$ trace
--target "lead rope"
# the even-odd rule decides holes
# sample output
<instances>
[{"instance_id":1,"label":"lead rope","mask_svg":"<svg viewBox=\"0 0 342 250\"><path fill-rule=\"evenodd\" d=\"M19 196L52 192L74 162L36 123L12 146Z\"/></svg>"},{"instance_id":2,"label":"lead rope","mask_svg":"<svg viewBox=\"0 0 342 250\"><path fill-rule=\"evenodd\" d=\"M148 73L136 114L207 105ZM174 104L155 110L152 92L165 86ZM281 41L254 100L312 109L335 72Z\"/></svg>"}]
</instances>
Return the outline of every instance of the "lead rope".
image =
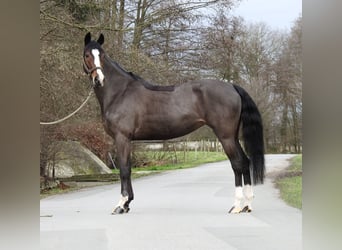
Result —
<instances>
[{"instance_id":1,"label":"lead rope","mask_svg":"<svg viewBox=\"0 0 342 250\"><path fill-rule=\"evenodd\" d=\"M55 121L49 122L40 122L40 125L50 125L57 124L64 121L72 116L78 112L87 102L90 98L93 92L92 88L84 102L80 105L80 107L78 108L73 112L65 117Z\"/></svg>"}]
</instances>

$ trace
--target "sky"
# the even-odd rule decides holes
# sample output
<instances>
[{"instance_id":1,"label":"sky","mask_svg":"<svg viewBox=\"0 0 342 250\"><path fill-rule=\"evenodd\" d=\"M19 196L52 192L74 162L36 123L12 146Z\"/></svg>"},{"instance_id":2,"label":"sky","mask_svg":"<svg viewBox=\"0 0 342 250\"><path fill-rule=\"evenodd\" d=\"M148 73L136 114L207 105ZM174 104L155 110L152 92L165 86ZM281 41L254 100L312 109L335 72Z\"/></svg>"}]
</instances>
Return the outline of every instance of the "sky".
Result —
<instances>
[{"instance_id":1,"label":"sky","mask_svg":"<svg viewBox=\"0 0 342 250\"><path fill-rule=\"evenodd\" d=\"M271 28L285 30L283 29L290 30L294 22L299 16L302 11L302 0L242 0L238 7L233 10L233 13L237 15L242 16L247 23L254 22L264 22L268 24Z\"/></svg>"}]
</instances>

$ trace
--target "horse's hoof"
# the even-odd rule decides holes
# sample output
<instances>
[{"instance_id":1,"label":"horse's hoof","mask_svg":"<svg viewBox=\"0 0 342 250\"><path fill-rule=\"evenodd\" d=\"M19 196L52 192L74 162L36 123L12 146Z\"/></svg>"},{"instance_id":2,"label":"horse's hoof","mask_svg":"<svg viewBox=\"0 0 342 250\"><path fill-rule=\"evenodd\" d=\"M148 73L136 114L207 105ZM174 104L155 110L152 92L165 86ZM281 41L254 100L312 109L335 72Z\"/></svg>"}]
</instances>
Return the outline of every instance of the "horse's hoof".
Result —
<instances>
[{"instance_id":1,"label":"horse's hoof","mask_svg":"<svg viewBox=\"0 0 342 250\"><path fill-rule=\"evenodd\" d=\"M233 206L229 211L228 213L235 214L237 214L241 212L241 208L239 207L237 207Z\"/></svg>"},{"instance_id":2,"label":"horse's hoof","mask_svg":"<svg viewBox=\"0 0 342 250\"><path fill-rule=\"evenodd\" d=\"M240 211L244 213L248 213L252 212L252 210L249 206L246 206Z\"/></svg>"},{"instance_id":3,"label":"horse's hoof","mask_svg":"<svg viewBox=\"0 0 342 250\"><path fill-rule=\"evenodd\" d=\"M113 215L118 214L128 213L130 209L129 207L125 207L123 208L119 206L115 208L112 213Z\"/></svg>"},{"instance_id":4,"label":"horse's hoof","mask_svg":"<svg viewBox=\"0 0 342 250\"><path fill-rule=\"evenodd\" d=\"M112 213L113 215L118 214L122 214L126 211L124 209L119 206L115 208Z\"/></svg>"}]
</instances>

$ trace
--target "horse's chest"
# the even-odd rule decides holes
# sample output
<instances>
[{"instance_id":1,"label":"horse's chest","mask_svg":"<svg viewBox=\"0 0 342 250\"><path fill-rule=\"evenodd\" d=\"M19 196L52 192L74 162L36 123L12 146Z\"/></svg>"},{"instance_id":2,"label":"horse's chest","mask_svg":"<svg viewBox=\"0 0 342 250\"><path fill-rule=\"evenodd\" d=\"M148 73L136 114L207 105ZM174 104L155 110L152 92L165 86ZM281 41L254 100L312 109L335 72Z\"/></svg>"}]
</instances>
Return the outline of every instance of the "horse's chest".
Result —
<instances>
[{"instance_id":1,"label":"horse's chest","mask_svg":"<svg viewBox=\"0 0 342 250\"><path fill-rule=\"evenodd\" d=\"M120 115L113 115L113 114L105 116L104 119L103 125L106 132L108 134L112 137L115 138L116 134L122 134L126 136L127 138L131 138L133 134L134 126L134 121L133 117L123 113Z\"/></svg>"},{"instance_id":2,"label":"horse's chest","mask_svg":"<svg viewBox=\"0 0 342 250\"><path fill-rule=\"evenodd\" d=\"M104 120L103 122L103 126L106 133L112 137L114 137L113 128L111 128L110 123L108 120Z\"/></svg>"}]
</instances>

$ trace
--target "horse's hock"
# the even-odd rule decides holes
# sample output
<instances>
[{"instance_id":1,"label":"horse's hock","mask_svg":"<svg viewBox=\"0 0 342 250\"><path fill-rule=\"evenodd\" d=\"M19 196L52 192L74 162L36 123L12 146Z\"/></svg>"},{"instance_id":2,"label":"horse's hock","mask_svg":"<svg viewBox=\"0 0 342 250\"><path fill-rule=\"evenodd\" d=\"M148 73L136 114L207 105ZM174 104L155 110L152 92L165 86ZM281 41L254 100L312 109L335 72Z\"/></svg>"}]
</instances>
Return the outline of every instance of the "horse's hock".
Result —
<instances>
[{"instance_id":1,"label":"horse's hock","mask_svg":"<svg viewBox=\"0 0 342 250\"><path fill-rule=\"evenodd\" d=\"M54 145L55 151L53 159L47 164L46 171L46 175L52 177L54 171L54 177L58 178L69 177L76 175L102 174L111 173L112 171L94 154L89 150L81 145L79 142L73 141L69 141L65 142L58 142Z\"/></svg>"}]
</instances>

